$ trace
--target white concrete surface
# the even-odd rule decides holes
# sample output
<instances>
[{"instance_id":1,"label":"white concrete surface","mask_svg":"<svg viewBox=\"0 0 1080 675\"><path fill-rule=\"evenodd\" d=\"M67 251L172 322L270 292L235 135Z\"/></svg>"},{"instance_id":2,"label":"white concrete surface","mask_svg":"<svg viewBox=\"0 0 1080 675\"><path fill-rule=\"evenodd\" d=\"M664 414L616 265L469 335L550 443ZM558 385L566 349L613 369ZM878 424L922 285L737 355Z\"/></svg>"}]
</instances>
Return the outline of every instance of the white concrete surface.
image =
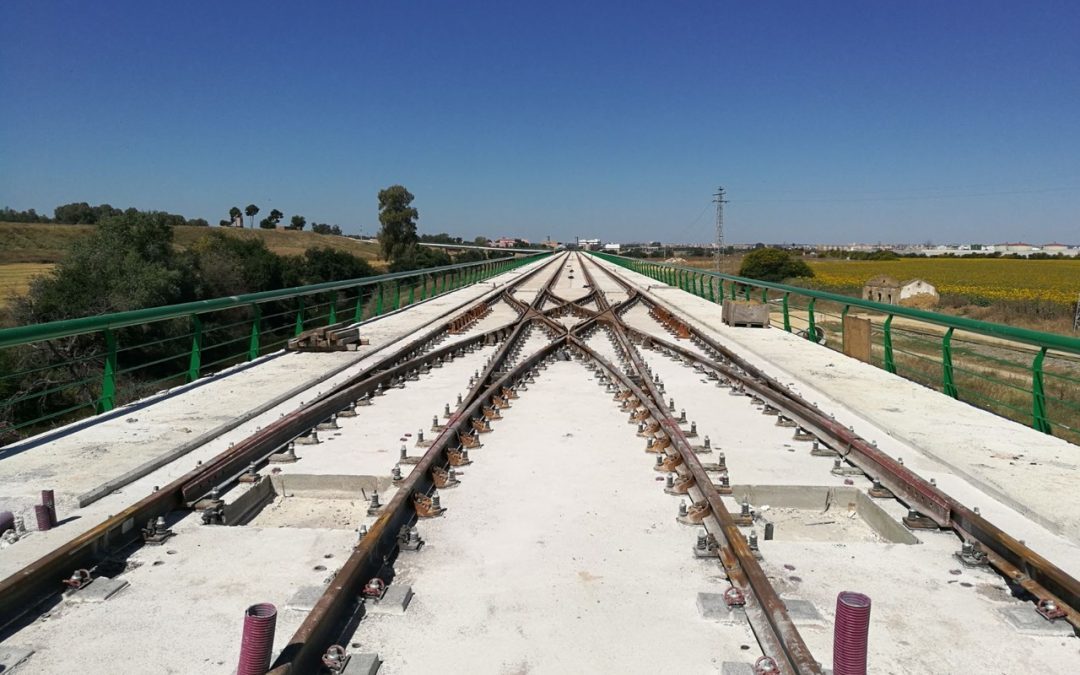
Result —
<instances>
[{"instance_id":1,"label":"white concrete surface","mask_svg":"<svg viewBox=\"0 0 1080 675\"><path fill-rule=\"evenodd\" d=\"M989 413L887 372L776 329L731 328L720 323L720 306L611 264L597 262L636 283L646 285L666 306L688 317L690 322L836 417L894 456L898 456L925 476L937 475L951 483L945 488L972 506L978 506L992 521L1030 543L1037 539L1050 543L1054 534L1080 545L1080 500L1062 497L1074 494L1080 473L1080 447ZM1042 527L1013 531L1032 520ZM1072 562L1067 557L1055 560L1060 566ZM672 339L653 325L655 334Z\"/></svg>"}]
</instances>

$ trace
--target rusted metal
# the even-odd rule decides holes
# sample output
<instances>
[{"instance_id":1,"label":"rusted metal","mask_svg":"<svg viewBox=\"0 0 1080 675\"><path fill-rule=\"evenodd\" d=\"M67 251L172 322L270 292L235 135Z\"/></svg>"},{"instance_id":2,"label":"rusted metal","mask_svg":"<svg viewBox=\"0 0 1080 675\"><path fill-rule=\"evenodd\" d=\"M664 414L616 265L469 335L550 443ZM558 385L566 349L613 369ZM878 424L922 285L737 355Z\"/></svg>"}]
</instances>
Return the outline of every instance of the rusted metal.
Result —
<instances>
[{"instance_id":1,"label":"rusted metal","mask_svg":"<svg viewBox=\"0 0 1080 675\"><path fill-rule=\"evenodd\" d=\"M622 326L631 336L658 344L719 374L778 409L805 431L831 445L837 454L858 467L876 481L875 488L879 496L889 493L918 512L925 519L917 522L930 526L952 529L966 539L978 541L986 551L989 563L1005 576L1022 586L1037 599L1055 602L1066 614L1067 619L1075 628L1080 628L1080 581L1070 575L909 469L815 407L800 396L703 332L690 327L693 339L706 349L718 354L721 360L705 359L699 353L627 326ZM645 291L639 291L639 299L651 307L663 309L660 301ZM602 266L597 267L626 288L631 286Z\"/></svg>"},{"instance_id":2,"label":"rusted metal","mask_svg":"<svg viewBox=\"0 0 1080 675\"><path fill-rule=\"evenodd\" d=\"M413 518L437 517L444 512L437 500L432 470L443 465L452 442L457 444L469 426L478 431L477 424L491 428L484 420L477 418L490 398L509 386L556 350L564 347L567 337L560 337L511 367L507 365L511 351L530 321L543 319L534 312L543 302L547 290L558 276L557 272L535 297L527 312L522 314L515 326L463 400L463 405L448 418L442 430L377 519L356 547L279 656L271 672L275 674L311 672L318 665L326 647L336 643L341 631L359 611L356 600L362 588L394 554L398 545L396 534Z\"/></svg>"}]
</instances>

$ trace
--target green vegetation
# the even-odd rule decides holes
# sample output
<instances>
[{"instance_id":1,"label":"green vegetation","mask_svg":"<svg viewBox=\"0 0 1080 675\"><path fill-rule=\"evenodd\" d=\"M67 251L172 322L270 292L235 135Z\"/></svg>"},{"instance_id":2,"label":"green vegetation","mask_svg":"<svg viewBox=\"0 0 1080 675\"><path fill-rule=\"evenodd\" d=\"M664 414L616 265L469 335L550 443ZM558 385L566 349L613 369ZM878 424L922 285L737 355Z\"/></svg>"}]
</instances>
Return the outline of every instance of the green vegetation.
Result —
<instances>
[{"instance_id":1,"label":"green vegetation","mask_svg":"<svg viewBox=\"0 0 1080 675\"><path fill-rule=\"evenodd\" d=\"M813 270L799 258L793 257L790 252L782 249L768 248L761 248L750 252L744 257L739 270L739 276L766 281L777 282L796 277L805 278L814 276Z\"/></svg>"}]
</instances>

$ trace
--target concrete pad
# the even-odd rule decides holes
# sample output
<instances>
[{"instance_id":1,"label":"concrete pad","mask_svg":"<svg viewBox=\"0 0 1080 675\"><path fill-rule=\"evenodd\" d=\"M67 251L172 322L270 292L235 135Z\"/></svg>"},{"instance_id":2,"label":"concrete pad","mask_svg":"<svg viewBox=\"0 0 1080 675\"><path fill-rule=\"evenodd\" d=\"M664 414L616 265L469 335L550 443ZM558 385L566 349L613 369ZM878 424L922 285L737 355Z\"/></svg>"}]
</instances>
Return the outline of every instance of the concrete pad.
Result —
<instances>
[{"instance_id":1,"label":"concrete pad","mask_svg":"<svg viewBox=\"0 0 1080 675\"><path fill-rule=\"evenodd\" d=\"M321 596L325 593L326 585L307 585L299 588L285 604L285 609L300 611L311 611Z\"/></svg>"},{"instance_id":2,"label":"concrete pad","mask_svg":"<svg viewBox=\"0 0 1080 675\"><path fill-rule=\"evenodd\" d=\"M1062 618L1051 622L1036 612L1033 604L1026 603L1022 605L1013 605L996 609L1012 627L1018 632L1025 635L1057 637L1069 637L1074 636L1075 632L1071 625Z\"/></svg>"},{"instance_id":3,"label":"concrete pad","mask_svg":"<svg viewBox=\"0 0 1080 675\"><path fill-rule=\"evenodd\" d=\"M346 666L341 675L374 675L379 671L381 664L378 654L364 653L352 654Z\"/></svg>"},{"instance_id":4,"label":"concrete pad","mask_svg":"<svg viewBox=\"0 0 1080 675\"><path fill-rule=\"evenodd\" d=\"M34 653L33 649L19 647L7 645L0 645L0 673L8 673L14 671L14 669L27 661Z\"/></svg>"},{"instance_id":5,"label":"concrete pad","mask_svg":"<svg viewBox=\"0 0 1080 675\"><path fill-rule=\"evenodd\" d=\"M743 662L734 662L724 661L721 666L721 675L754 675L754 669L752 664Z\"/></svg>"},{"instance_id":6,"label":"concrete pad","mask_svg":"<svg viewBox=\"0 0 1080 675\"><path fill-rule=\"evenodd\" d=\"M365 603L367 614L383 614L400 615L404 614L413 597L412 587L404 584L391 584L385 591L383 597L376 601L369 601Z\"/></svg>"},{"instance_id":7,"label":"concrete pad","mask_svg":"<svg viewBox=\"0 0 1080 675\"><path fill-rule=\"evenodd\" d=\"M745 612L742 608L729 608L724 599L723 593L705 592L698 592L697 597L697 608L703 619L734 624L747 624L747 619Z\"/></svg>"},{"instance_id":8,"label":"concrete pad","mask_svg":"<svg viewBox=\"0 0 1080 675\"><path fill-rule=\"evenodd\" d=\"M127 580L103 577L99 577L92 580L84 587L75 591L68 591L65 595L66 602L79 603L101 603L111 598L129 585Z\"/></svg>"},{"instance_id":9,"label":"concrete pad","mask_svg":"<svg viewBox=\"0 0 1080 675\"><path fill-rule=\"evenodd\" d=\"M782 598L790 616L797 623L808 623L825 624L825 619L813 603L805 599L787 598Z\"/></svg>"}]
</instances>

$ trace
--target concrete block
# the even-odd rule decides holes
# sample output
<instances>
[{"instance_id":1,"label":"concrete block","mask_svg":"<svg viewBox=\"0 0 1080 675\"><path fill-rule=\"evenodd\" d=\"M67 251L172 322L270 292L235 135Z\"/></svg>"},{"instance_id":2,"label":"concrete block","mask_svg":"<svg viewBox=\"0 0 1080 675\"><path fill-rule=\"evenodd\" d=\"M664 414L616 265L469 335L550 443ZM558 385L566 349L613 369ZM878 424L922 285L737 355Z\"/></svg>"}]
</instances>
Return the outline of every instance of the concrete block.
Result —
<instances>
[{"instance_id":1,"label":"concrete block","mask_svg":"<svg viewBox=\"0 0 1080 675\"><path fill-rule=\"evenodd\" d=\"M390 585L386 590L382 598L376 602L369 603L366 610L372 614L390 614L399 615L404 614L413 596L411 586L403 585Z\"/></svg>"},{"instance_id":2,"label":"concrete block","mask_svg":"<svg viewBox=\"0 0 1080 675\"><path fill-rule=\"evenodd\" d=\"M97 603L104 602L129 585L128 581L120 579L112 579L104 577L98 577L82 588L76 591L68 591L65 596L69 602L88 603Z\"/></svg>"},{"instance_id":3,"label":"concrete block","mask_svg":"<svg viewBox=\"0 0 1080 675\"><path fill-rule=\"evenodd\" d=\"M1064 620L1048 621L1036 612L1034 605L1026 603L1021 605L1014 605L998 608L998 612L1002 615L1009 624L1021 634L1037 636L1073 636L1073 630L1070 624Z\"/></svg>"},{"instance_id":4,"label":"concrete block","mask_svg":"<svg viewBox=\"0 0 1080 675\"><path fill-rule=\"evenodd\" d=\"M729 608L724 600L722 593L699 592L697 596L697 607L702 617L708 620L719 621L724 623L743 624L747 622L744 610L740 608Z\"/></svg>"},{"instance_id":5,"label":"concrete block","mask_svg":"<svg viewBox=\"0 0 1080 675\"><path fill-rule=\"evenodd\" d=\"M722 321L731 326L742 326L765 327L769 326L769 306L756 301L727 300L722 304Z\"/></svg>"},{"instance_id":6,"label":"concrete block","mask_svg":"<svg viewBox=\"0 0 1080 675\"><path fill-rule=\"evenodd\" d=\"M740 662L730 662L724 661L721 666L721 675L754 675L754 670L752 664Z\"/></svg>"},{"instance_id":7,"label":"concrete block","mask_svg":"<svg viewBox=\"0 0 1080 675\"><path fill-rule=\"evenodd\" d=\"M287 609L301 611L311 611L318 600L323 594L325 590L325 586L317 585L300 586L286 603L285 608Z\"/></svg>"},{"instance_id":8,"label":"concrete block","mask_svg":"<svg viewBox=\"0 0 1080 675\"><path fill-rule=\"evenodd\" d=\"M14 670L18 666L26 661L34 652L34 650L26 648L4 645L0 645L0 673L8 673Z\"/></svg>"},{"instance_id":9,"label":"concrete block","mask_svg":"<svg viewBox=\"0 0 1080 675\"><path fill-rule=\"evenodd\" d=\"M375 675L381 666L381 662L377 654L363 653L351 655L349 660L343 672L343 675Z\"/></svg>"},{"instance_id":10,"label":"concrete block","mask_svg":"<svg viewBox=\"0 0 1080 675\"><path fill-rule=\"evenodd\" d=\"M811 601L801 599L782 598L793 621L800 623L815 623L824 624L826 621Z\"/></svg>"}]
</instances>

